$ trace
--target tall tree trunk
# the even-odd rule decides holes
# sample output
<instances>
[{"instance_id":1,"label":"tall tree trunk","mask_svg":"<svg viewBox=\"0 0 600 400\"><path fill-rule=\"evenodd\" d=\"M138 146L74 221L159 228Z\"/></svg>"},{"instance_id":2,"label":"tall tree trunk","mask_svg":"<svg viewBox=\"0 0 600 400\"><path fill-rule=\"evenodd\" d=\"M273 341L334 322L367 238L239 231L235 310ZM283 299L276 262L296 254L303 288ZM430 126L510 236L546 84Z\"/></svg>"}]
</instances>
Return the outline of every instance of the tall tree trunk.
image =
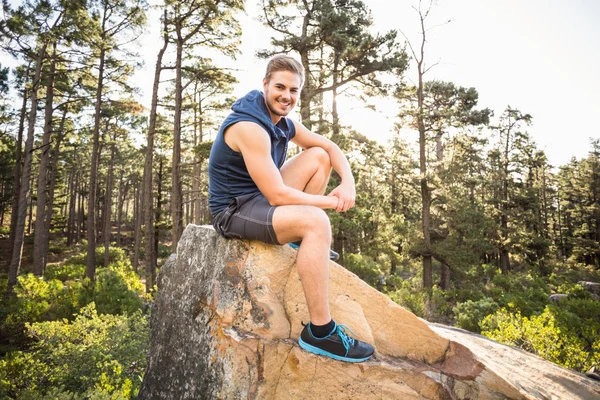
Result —
<instances>
[{"instance_id":1,"label":"tall tree trunk","mask_svg":"<svg viewBox=\"0 0 600 400\"><path fill-rule=\"evenodd\" d=\"M508 115L509 122L506 134L506 142L504 152L503 176L501 198L502 199L501 206L501 243L499 251L500 257L500 267L502 274L508 274L510 267L510 261L509 252L507 247L508 237L508 176L510 140L510 114Z\"/></svg>"},{"instance_id":2,"label":"tall tree trunk","mask_svg":"<svg viewBox=\"0 0 600 400\"><path fill-rule=\"evenodd\" d=\"M547 178L546 171L546 167L543 167L542 184L542 208L544 236L547 240L549 236L549 232L548 215L549 213L548 208L548 204L547 193L548 191L546 179Z\"/></svg>"},{"instance_id":3,"label":"tall tree trunk","mask_svg":"<svg viewBox=\"0 0 600 400\"><path fill-rule=\"evenodd\" d=\"M114 162L116 150L115 147L117 130L115 129L112 139L111 146L111 152L107 180L105 197L103 218L104 218L103 242L104 246L104 267L108 267L110 259L110 255L109 251L112 227L111 219L112 217L112 198L114 174Z\"/></svg>"},{"instance_id":4,"label":"tall tree trunk","mask_svg":"<svg viewBox=\"0 0 600 400\"><path fill-rule=\"evenodd\" d=\"M198 156L194 153L194 161L192 181L192 197L193 199L192 206L193 223L199 225L200 223L200 188L201 168ZM197 82L196 80L194 94L194 100L196 104L194 107L194 119L193 142L195 148L198 144L198 129L201 132L202 127L200 126L202 119L201 99L197 88Z\"/></svg>"},{"instance_id":5,"label":"tall tree trunk","mask_svg":"<svg viewBox=\"0 0 600 400\"><path fill-rule=\"evenodd\" d=\"M84 204L84 195L82 185L82 174L78 171L76 178L76 186L78 206L77 207L75 238L75 243L81 243L81 234L84 228Z\"/></svg>"},{"instance_id":6,"label":"tall tree trunk","mask_svg":"<svg viewBox=\"0 0 600 400\"><path fill-rule=\"evenodd\" d=\"M392 159L391 168L391 172L389 180L391 188L390 205L390 214L393 215L397 214L399 212L398 201L397 185L396 178L396 161ZM391 254L390 259L390 275L394 275L397 270L397 262L395 254ZM393 245L400 247L399 244L394 243Z\"/></svg>"},{"instance_id":7,"label":"tall tree trunk","mask_svg":"<svg viewBox=\"0 0 600 400\"><path fill-rule=\"evenodd\" d=\"M55 69L56 63L56 50L57 44L54 42L49 68L49 72L47 80L44 123L41 153L39 165L39 170L37 192L36 217L34 236L33 267L33 274L37 276L43 276L45 268L46 262L45 244L48 239L45 232L46 207L50 157L50 140L52 133L53 104Z\"/></svg>"},{"instance_id":8,"label":"tall tree trunk","mask_svg":"<svg viewBox=\"0 0 600 400\"><path fill-rule=\"evenodd\" d=\"M196 167L198 172L196 176L196 181L198 185L198 192L196 193L198 213L198 220L197 224L201 224L206 221L211 219L210 214L206 206L207 200L203 195L200 188L202 187L203 183L203 168L204 158L199 158ZM199 115L200 113L199 122L199 138L198 142L203 144L204 140L204 121L202 105L200 101L199 108Z\"/></svg>"},{"instance_id":9,"label":"tall tree trunk","mask_svg":"<svg viewBox=\"0 0 600 400\"><path fill-rule=\"evenodd\" d=\"M310 102L312 94L312 84L309 57L309 49L304 49L298 53L300 53L301 62L304 68L304 73L305 81L300 94L300 109L301 121L310 131L312 127ZM303 19L302 34L303 39L307 37L311 17L311 13L307 12Z\"/></svg>"},{"instance_id":10,"label":"tall tree trunk","mask_svg":"<svg viewBox=\"0 0 600 400\"><path fill-rule=\"evenodd\" d=\"M336 51L334 55L334 61L332 75L332 84L333 88L332 93L332 140L339 145L340 143L340 137L339 139L340 132L339 117L337 103L337 96L338 98L337 88L339 73L338 69L339 61L339 53Z\"/></svg>"},{"instance_id":11,"label":"tall tree trunk","mask_svg":"<svg viewBox=\"0 0 600 400\"><path fill-rule=\"evenodd\" d=\"M439 284L440 288L444 290L448 290L450 286L451 272L449 266L445 262L440 260L440 280ZM443 132L439 132L436 136L436 155L438 163L438 168L441 168L443 160L445 147L443 143Z\"/></svg>"},{"instance_id":12,"label":"tall tree trunk","mask_svg":"<svg viewBox=\"0 0 600 400\"><path fill-rule=\"evenodd\" d=\"M105 63L105 49L103 43L100 51L99 62L98 83L96 91L94 125L92 142L93 140L88 198L87 231L87 252L86 271L85 276L93 282L95 280L96 264L95 250L96 246L96 223L95 219L96 213L96 192L99 158L99 146L100 124Z\"/></svg>"},{"instance_id":13,"label":"tall tree trunk","mask_svg":"<svg viewBox=\"0 0 600 400\"><path fill-rule=\"evenodd\" d=\"M69 195L67 229L67 247L70 247L72 245L74 237L75 223L76 219L75 215L76 211L76 195L75 172L75 167L72 167L71 171L69 175L69 182L68 187Z\"/></svg>"},{"instance_id":14,"label":"tall tree trunk","mask_svg":"<svg viewBox=\"0 0 600 400\"><path fill-rule=\"evenodd\" d=\"M95 217L96 237L96 244L103 243L102 235L104 232L104 222L103 224L104 209L103 205L104 203L105 189L100 187L100 183L103 182L103 177L100 175L97 181L96 190L97 188L98 193L96 197L96 203L95 207L96 213ZM101 151L99 157L101 160ZM97 167L99 170L99 165Z\"/></svg>"},{"instance_id":15,"label":"tall tree trunk","mask_svg":"<svg viewBox=\"0 0 600 400\"><path fill-rule=\"evenodd\" d=\"M0 226L3 226L4 224L5 211L6 207L5 208L4 204L0 210ZM2 182L0 193L1 198L5 198L7 190L5 182Z\"/></svg>"},{"instance_id":16,"label":"tall tree trunk","mask_svg":"<svg viewBox=\"0 0 600 400\"><path fill-rule=\"evenodd\" d=\"M182 27L179 19L176 24L177 36L177 45L175 71L176 71L175 82L175 104L174 117L172 170L172 188L171 203L172 225L172 250L174 254L177 250L177 243L183 231L183 204L182 183L180 167L181 159L181 125L182 103L182 76L183 48Z\"/></svg>"},{"instance_id":17,"label":"tall tree trunk","mask_svg":"<svg viewBox=\"0 0 600 400\"><path fill-rule=\"evenodd\" d=\"M337 86L339 74L338 67L339 54L336 52L334 56L334 63L332 77L332 85L334 88L332 91L332 133L331 140L340 146L340 131L338 110L337 103ZM339 255L339 262L341 265L344 261L344 232L341 224L338 228L338 233L333 238L333 248ZM339 185L341 182L339 175L334 173L332 177L335 186ZM345 213L340 216L345 219Z\"/></svg>"},{"instance_id":18,"label":"tall tree trunk","mask_svg":"<svg viewBox=\"0 0 600 400\"><path fill-rule=\"evenodd\" d=\"M123 214L124 198L127 195L128 187L124 187L125 185L123 179L124 175L124 171L125 170L121 169L119 179L119 187L117 201L118 199L117 210L117 227L116 246L119 247L121 246L121 234Z\"/></svg>"},{"instance_id":19,"label":"tall tree trunk","mask_svg":"<svg viewBox=\"0 0 600 400\"><path fill-rule=\"evenodd\" d=\"M58 160L60 156L60 148L64 135L64 128L67 112L67 108L65 107L56 137L56 142L52 152L50 174L48 184L47 206L46 217L44 225L44 247L45 261L46 261L49 250L50 228L53 215L53 212L55 196L56 179L58 171ZM44 264L44 273L46 267L47 261Z\"/></svg>"},{"instance_id":20,"label":"tall tree trunk","mask_svg":"<svg viewBox=\"0 0 600 400\"><path fill-rule=\"evenodd\" d=\"M14 246L16 230L16 226L19 213L19 201L21 182L22 152L23 135L27 108L28 93L27 84L31 70L29 64L26 70L23 91L23 97L19 121L17 142L16 143L16 156L13 179L13 198L11 215L11 219L9 239L9 255L6 266L7 270L10 264L10 260L12 259L12 253Z\"/></svg>"},{"instance_id":21,"label":"tall tree trunk","mask_svg":"<svg viewBox=\"0 0 600 400\"><path fill-rule=\"evenodd\" d=\"M421 47L421 58L418 64L418 87L417 94L418 98L417 121L419 136L420 183L422 203L422 227L425 249L422 262L423 272L423 284L424 288L431 289L433 285L432 262L431 248L430 229L431 224L430 221L431 195L430 190L428 185L426 151L426 140L423 110L424 97L423 92L423 62L425 38L425 31L423 27L423 39Z\"/></svg>"},{"instance_id":22,"label":"tall tree trunk","mask_svg":"<svg viewBox=\"0 0 600 400\"><path fill-rule=\"evenodd\" d=\"M30 236L31 234L32 229L33 213L33 203L32 199L34 198L34 178L33 174L30 174L30 180L29 184L30 192L28 204L29 205L28 209L29 209L28 213L27 226L27 235Z\"/></svg>"},{"instance_id":23,"label":"tall tree trunk","mask_svg":"<svg viewBox=\"0 0 600 400\"><path fill-rule=\"evenodd\" d=\"M141 244L141 202L142 192L141 188L135 188L134 191L134 241L133 264L134 272L138 272L139 264L139 256ZM143 186L143 180L142 183Z\"/></svg>"},{"instance_id":24,"label":"tall tree trunk","mask_svg":"<svg viewBox=\"0 0 600 400\"><path fill-rule=\"evenodd\" d=\"M125 197L125 206L123 218L124 218L123 224L127 227L128 221L129 210L130 204L131 197L128 195L129 185L128 187L127 194Z\"/></svg>"},{"instance_id":25,"label":"tall tree trunk","mask_svg":"<svg viewBox=\"0 0 600 400\"><path fill-rule=\"evenodd\" d=\"M153 243L155 234L154 230L153 215L153 186L152 171L154 147L154 136L156 128L158 97L158 93L160 82L160 76L162 69L162 59L168 45L167 12L165 7L163 18L163 45L158 54L155 69L147 140L147 145L145 163L144 169L143 198L142 204L144 208L140 209L140 213L143 218L146 232L145 239L146 292L151 291L154 286L153 273L156 269L156 254ZM174 180L173 185L176 185Z\"/></svg>"},{"instance_id":26,"label":"tall tree trunk","mask_svg":"<svg viewBox=\"0 0 600 400\"><path fill-rule=\"evenodd\" d=\"M153 244L153 249L152 251L156 260L158 253L159 242L160 232L161 210L162 204L162 186L164 166L164 159L161 157L159 157L159 165L157 177L157 203L156 207L154 211L154 228L155 234ZM156 268L154 268L150 271L150 277L152 282L156 282ZM149 290L147 283L147 291Z\"/></svg>"},{"instance_id":27,"label":"tall tree trunk","mask_svg":"<svg viewBox=\"0 0 600 400\"><path fill-rule=\"evenodd\" d=\"M18 215L15 227L15 236L8 276L7 294L11 295L13 292L13 288L17 281L17 277L21 263L24 239L24 232L27 208L27 204L30 198L30 182L31 174L32 154L38 103L38 91L40 84L42 66L46 51L47 44L45 43L41 46L37 55L36 60L34 76L32 80L31 97L31 107L29 115L27 139L25 145L23 172L21 180L21 185L18 204Z\"/></svg>"}]
</instances>

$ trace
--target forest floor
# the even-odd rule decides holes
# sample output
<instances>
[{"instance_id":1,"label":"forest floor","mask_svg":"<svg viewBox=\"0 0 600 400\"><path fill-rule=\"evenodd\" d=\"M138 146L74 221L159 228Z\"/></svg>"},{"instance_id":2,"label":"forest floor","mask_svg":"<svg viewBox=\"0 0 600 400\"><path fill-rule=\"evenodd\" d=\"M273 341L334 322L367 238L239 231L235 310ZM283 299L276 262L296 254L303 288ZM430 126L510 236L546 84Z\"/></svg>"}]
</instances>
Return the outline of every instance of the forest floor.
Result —
<instances>
[{"instance_id":1,"label":"forest floor","mask_svg":"<svg viewBox=\"0 0 600 400\"><path fill-rule=\"evenodd\" d=\"M26 272L30 271L33 260L32 253L33 255L33 236L26 236L24 241L22 261L21 262L21 272ZM9 239L8 235L5 237L0 237L0 266L3 272L7 272L11 261L10 259L11 251L9 244Z\"/></svg>"},{"instance_id":2,"label":"forest floor","mask_svg":"<svg viewBox=\"0 0 600 400\"><path fill-rule=\"evenodd\" d=\"M33 261L33 234L25 237L23 249L23 252L19 274L31 272ZM81 245L73 245L69 247L66 247L58 252L49 251L47 265L51 265L59 263L81 251ZM0 237L0 266L3 272L7 272L10 264L10 255L11 251L8 237ZM53 242L61 240L64 236L64 235L51 234L51 247Z\"/></svg>"},{"instance_id":3,"label":"forest floor","mask_svg":"<svg viewBox=\"0 0 600 400\"><path fill-rule=\"evenodd\" d=\"M70 246L65 246L66 236L63 232L59 233L55 232L50 234L50 249L48 253L47 265L51 265L60 263L72 256L87 250L80 244L74 244ZM33 264L33 234L25 236L24 240L23 253L19 274L30 272ZM10 263L10 256L11 250L9 244L9 236L8 235L0 235L0 271L7 273ZM122 240L120 248L133 251L133 230L121 230ZM115 225L111 236L113 240L117 237L117 229ZM143 260L140 260L140 268L143 268ZM170 243L166 243L165 246L170 246Z\"/></svg>"}]
</instances>

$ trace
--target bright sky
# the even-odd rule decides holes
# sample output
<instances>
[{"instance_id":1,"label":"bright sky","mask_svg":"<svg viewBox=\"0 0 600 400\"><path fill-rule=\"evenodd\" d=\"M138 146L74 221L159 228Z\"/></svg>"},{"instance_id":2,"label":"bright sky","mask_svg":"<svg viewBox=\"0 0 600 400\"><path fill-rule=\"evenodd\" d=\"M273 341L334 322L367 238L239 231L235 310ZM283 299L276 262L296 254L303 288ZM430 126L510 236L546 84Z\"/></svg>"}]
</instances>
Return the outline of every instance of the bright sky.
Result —
<instances>
[{"instance_id":1,"label":"bright sky","mask_svg":"<svg viewBox=\"0 0 600 400\"><path fill-rule=\"evenodd\" d=\"M493 109L497 117L509 105L533 116L533 125L527 129L540 148L546 152L551 164L557 166L567 163L573 155L579 158L587 156L590 138L600 138L600 130L596 125L600 108L600 79L597 72L600 60L600 0L438 0L427 25L432 26L450 22L429 32L426 59L431 64L441 62L426 75L427 80L448 80L462 86L475 87L480 95L479 106ZM242 17L243 35L242 54L231 66L239 70L236 74L241 81L234 93L241 96L251 89L260 88L265 61L255 59L254 54L257 50L269 47L270 32L256 21L259 0L247 0L248 15ZM411 7L418 1L367 0L375 21L375 30L401 29L416 46L419 40L418 16ZM377 100L377 112L355 107L360 105L346 103L347 110L341 109L342 123L353 127L370 137L384 140L389 137L397 111L392 102ZM160 42L158 27L159 14L156 10L149 14L150 30L141 42L140 52L146 64L136 75L135 82L143 91L142 102L148 106L155 60ZM414 68L407 73L407 79L416 79ZM3 64L15 65L2 59ZM406 139L413 140L409 133Z\"/></svg>"},{"instance_id":2,"label":"bright sky","mask_svg":"<svg viewBox=\"0 0 600 400\"><path fill-rule=\"evenodd\" d=\"M498 117L508 104L533 116L533 124L528 130L540 148L545 151L551 163L556 166L567 163L573 155L579 158L587 156L590 137L600 138L600 130L596 124L600 110L600 80L598 76L600 61L600 26L597 22L600 17L600 2L596 0L574 0L570 1L552 0L440 0L432 15L432 25L449 20L453 22L433 30L430 37L427 56L431 63L441 60L442 64L433 68L428 79L450 80L463 86L475 87L480 95L479 106L492 108ZM407 21L416 19L416 13L407 5L390 13L384 1L375 0L367 2L372 8L375 19L384 28L400 27L409 37L416 37L417 27L411 30L402 26Z\"/></svg>"},{"instance_id":3,"label":"bright sky","mask_svg":"<svg viewBox=\"0 0 600 400\"><path fill-rule=\"evenodd\" d=\"M479 107L490 107L497 117L509 105L533 116L533 125L527 128L539 148L545 151L551 163L556 166L566 164L574 155L578 158L586 157L589 147L589 137L600 138L600 129L596 124L600 111L600 80L598 73L600 62L600 1L594 0L501 0L439 0L433 9L428 25L433 26L452 21L429 32L426 59L431 64L441 62L426 75L426 79L449 80L466 87L475 87L480 95ZM415 45L419 39L418 15L411 7L417 1L368 0L378 30L401 29ZM268 47L269 32L250 19L259 10L249 4L249 16L244 25L244 53L237 64L245 66L238 94L259 86L263 71L263 62L253 60L253 54L258 49ZM384 139L389 136L396 112L393 105L378 101L378 113L365 109L353 109L341 122L351 125L371 137ZM406 74L409 79L416 77L414 68Z\"/></svg>"}]
</instances>

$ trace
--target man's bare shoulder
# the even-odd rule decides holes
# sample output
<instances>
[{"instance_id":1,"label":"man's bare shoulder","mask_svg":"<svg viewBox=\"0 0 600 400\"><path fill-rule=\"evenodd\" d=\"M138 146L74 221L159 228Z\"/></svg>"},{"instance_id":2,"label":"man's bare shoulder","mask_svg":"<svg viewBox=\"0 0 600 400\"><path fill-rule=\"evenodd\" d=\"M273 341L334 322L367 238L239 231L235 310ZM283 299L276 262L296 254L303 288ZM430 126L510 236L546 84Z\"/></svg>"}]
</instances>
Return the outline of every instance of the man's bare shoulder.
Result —
<instances>
[{"instance_id":1,"label":"man's bare shoulder","mask_svg":"<svg viewBox=\"0 0 600 400\"><path fill-rule=\"evenodd\" d=\"M225 140L228 146L235 151L240 152L244 142L258 141L262 138L268 138L268 133L262 126L257 123L250 121L240 121L230 126L225 132Z\"/></svg>"},{"instance_id":2,"label":"man's bare shoulder","mask_svg":"<svg viewBox=\"0 0 600 400\"><path fill-rule=\"evenodd\" d=\"M227 128L226 133L231 133L232 132L237 135L256 135L261 133L268 134L266 130L259 124L255 122L249 121L241 121L234 124Z\"/></svg>"}]
</instances>

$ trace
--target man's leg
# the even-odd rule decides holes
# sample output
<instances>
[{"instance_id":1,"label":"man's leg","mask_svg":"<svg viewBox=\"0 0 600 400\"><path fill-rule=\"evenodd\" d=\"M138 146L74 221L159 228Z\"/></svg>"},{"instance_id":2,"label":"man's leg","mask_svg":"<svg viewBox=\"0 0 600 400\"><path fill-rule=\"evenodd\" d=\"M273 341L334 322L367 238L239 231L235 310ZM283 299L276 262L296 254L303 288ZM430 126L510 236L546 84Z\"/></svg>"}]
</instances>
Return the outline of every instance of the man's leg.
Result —
<instances>
[{"instance_id":1,"label":"man's leg","mask_svg":"<svg viewBox=\"0 0 600 400\"><path fill-rule=\"evenodd\" d=\"M301 240L302 243L298 251L297 262L297 269L301 279L312 324L319 325L327 324L331 319L329 308L328 290L329 270L329 252L331 241L331 229L328 217L324 211L314 206L293 205L277 207L273 215L273 226L279 242L284 243ZM327 152L320 148L311 148L301 153L290 160L281 168L282 179L286 185L311 194L324 194L331 170L331 164Z\"/></svg>"},{"instance_id":2,"label":"man's leg","mask_svg":"<svg viewBox=\"0 0 600 400\"><path fill-rule=\"evenodd\" d=\"M281 169L281 173L284 183L288 186L307 193L321 195L325 193L332 168L330 159L328 153L320 148L316 147L304 151L286 162Z\"/></svg>"},{"instance_id":3,"label":"man's leg","mask_svg":"<svg viewBox=\"0 0 600 400\"><path fill-rule=\"evenodd\" d=\"M338 325L332 320L329 308L328 286L329 282L329 252L331 241L331 227L326 213L316 206L278 206L274 212L272 222L279 243L301 240L296 263L298 272L300 276L310 315L310 324L303 329L298 341L302 348L311 352L347 362L364 362L372 356L375 348L371 345L348 336L344 325ZM328 154L320 148L313 148L305 151L285 164L281 171L284 181L287 185L312 194L324 194L331 170L331 164Z\"/></svg>"}]
</instances>

